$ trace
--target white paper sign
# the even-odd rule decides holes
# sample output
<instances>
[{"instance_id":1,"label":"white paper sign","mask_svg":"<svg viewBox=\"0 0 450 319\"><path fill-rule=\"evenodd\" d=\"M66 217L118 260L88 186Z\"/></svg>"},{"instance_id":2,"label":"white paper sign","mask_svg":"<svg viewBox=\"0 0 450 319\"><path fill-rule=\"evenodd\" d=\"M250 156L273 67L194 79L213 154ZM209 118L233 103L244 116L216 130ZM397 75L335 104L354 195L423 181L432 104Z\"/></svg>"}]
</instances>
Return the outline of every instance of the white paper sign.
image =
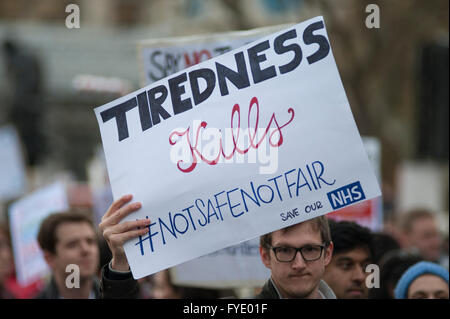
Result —
<instances>
[{"instance_id":1,"label":"white paper sign","mask_svg":"<svg viewBox=\"0 0 450 319\"><path fill-rule=\"evenodd\" d=\"M332 53L322 17L316 17L189 68L107 104L95 109L101 133L114 199L126 194L134 194L134 200L142 203L142 209L123 220L150 218L149 234L127 242L124 247L134 278L139 278L221 249L379 195L380 191L352 115Z\"/></svg>"},{"instance_id":2,"label":"white paper sign","mask_svg":"<svg viewBox=\"0 0 450 319\"><path fill-rule=\"evenodd\" d=\"M256 287L261 287L270 276L270 270L264 266L261 260L259 252L259 237L240 244L222 249L216 252L187 262L170 269L171 271L171 279L174 284L182 286L188 286L208 288L217 288Z\"/></svg>"},{"instance_id":3,"label":"white paper sign","mask_svg":"<svg viewBox=\"0 0 450 319\"><path fill-rule=\"evenodd\" d=\"M284 29L292 25L280 25L269 27L259 28L246 31L239 31L223 33L171 38L145 40L139 42L138 47L142 73L143 85L147 85L181 70L237 48L258 39L263 36ZM170 269L173 283L182 286L188 286L210 288L218 287L223 288L229 288L255 286L261 286L270 275L270 271L262 264L259 253L259 240L258 238L226 248L179 265ZM102 216L107 209L102 209Z\"/></svg>"},{"instance_id":4,"label":"white paper sign","mask_svg":"<svg viewBox=\"0 0 450 319\"><path fill-rule=\"evenodd\" d=\"M238 31L214 34L200 35L181 37L143 40L138 43L139 60L141 73L141 81L142 85L147 85L155 82L184 69L237 48L243 45L256 40L261 37L275 32L288 27L288 25L278 25L276 26L266 27L243 31Z\"/></svg>"},{"instance_id":5,"label":"white paper sign","mask_svg":"<svg viewBox=\"0 0 450 319\"><path fill-rule=\"evenodd\" d=\"M1 148L0 157L0 200L6 199L7 200L20 196L25 193L27 185L25 165L18 135L14 127L10 125L0 128L0 150Z\"/></svg>"},{"instance_id":6,"label":"white paper sign","mask_svg":"<svg viewBox=\"0 0 450 319\"><path fill-rule=\"evenodd\" d=\"M43 257L42 252L37 241L37 236L41 222L49 215L53 213L67 210L69 208L67 198L65 186L60 183L56 183L36 191L29 195L12 204L9 209L9 216L16 271L18 281L21 285L25 286L43 277L49 273L49 269Z\"/></svg>"}]
</instances>

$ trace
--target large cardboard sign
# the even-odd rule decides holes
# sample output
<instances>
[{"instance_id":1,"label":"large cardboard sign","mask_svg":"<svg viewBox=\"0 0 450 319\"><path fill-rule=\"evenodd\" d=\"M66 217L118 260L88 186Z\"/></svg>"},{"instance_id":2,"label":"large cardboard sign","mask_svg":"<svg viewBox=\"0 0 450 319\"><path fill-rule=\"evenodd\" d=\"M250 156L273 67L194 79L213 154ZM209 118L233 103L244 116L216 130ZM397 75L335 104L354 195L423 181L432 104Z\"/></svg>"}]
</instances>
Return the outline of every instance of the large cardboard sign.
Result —
<instances>
[{"instance_id":1,"label":"large cardboard sign","mask_svg":"<svg viewBox=\"0 0 450 319\"><path fill-rule=\"evenodd\" d=\"M49 274L49 269L45 261L41 250L37 241L37 236L41 222L44 218L53 213L67 210L69 208L65 186L61 183L55 183L44 188L40 189L13 203L9 209L9 216L11 233L17 279L20 284L25 286Z\"/></svg>"},{"instance_id":2,"label":"large cardboard sign","mask_svg":"<svg viewBox=\"0 0 450 319\"><path fill-rule=\"evenodd\" d=\"M19 138L16 129L11 125L0 127L0 150L1 148L0 157L0 200L8 200L23 195L26 191L27 187L26 170Z\"/></svg>"},{"instance_id":3,"label":"large cardboard sign","mask_svg":"<svg viewBox=\"0 0 450 319\"><path fill-rule=\"evenodd\" d=\"M124 247L134 277L139 278L278 229L310 219L358 202L379 196L380 191L352 115L331 49L322 17L316 17L191 67L95 109L103 144L114 200L130 192L143 208L123 220L150 218L149 233L126 243Z\"/></svg>"},{"instance_id":4,"label":"large cardboard sign","mask_svg":"<svg viewBox=\"0 0 450 319\"><path fill-rule=\"evenodd\" d=\"M147 85L181 70L237 48L264 36L286 28L292 25L279 25L269 27L259 28L246 31L238 31L223 33L170 38L143 40L138 43L138 48L142 85ZM258 249L259 245L258 239L253 239L195 259L171 268L171 280L176 284L183 286L232 288L237 287L260 286L270 277L270 272L261 262ZM102 209L102 216L107 209Z\"/></svg>"},{"instance_id":5,"label":"large cardboard sign","mask_svg":"<svg viewBox=\"0 0 450 319\"><path fill-rule=\"evenodd\" d=\"M144 86L155 82L184 69L237 48L253 41L261 37L275 32L288 27L288 25L278 25L243 31L238 31L222 33L158 39L153 39L143 40L138 42L138 54L140 67L141 83Z\"/></svg>"}]
</instances>

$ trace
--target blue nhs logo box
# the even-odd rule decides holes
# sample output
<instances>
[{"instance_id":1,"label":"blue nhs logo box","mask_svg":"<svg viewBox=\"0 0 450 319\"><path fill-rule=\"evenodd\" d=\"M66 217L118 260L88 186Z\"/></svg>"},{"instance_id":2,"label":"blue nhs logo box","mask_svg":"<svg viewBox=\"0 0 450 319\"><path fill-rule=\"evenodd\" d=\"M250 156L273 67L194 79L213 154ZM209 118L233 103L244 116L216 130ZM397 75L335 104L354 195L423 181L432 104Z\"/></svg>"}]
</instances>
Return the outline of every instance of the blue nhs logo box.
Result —
<instances>
[{"instance_id":1,"label":"blue nhs logo box","mask_svg":"<svg viewBox=\"0 0 450 319\"><path fill-rule=\"evenodd\" d=\"M365 199L366 198L360 183L359 181L350 184L342 187L327 193L328 198L332 206L335 210L354 203Z\"/></svg>"}]
</instances>

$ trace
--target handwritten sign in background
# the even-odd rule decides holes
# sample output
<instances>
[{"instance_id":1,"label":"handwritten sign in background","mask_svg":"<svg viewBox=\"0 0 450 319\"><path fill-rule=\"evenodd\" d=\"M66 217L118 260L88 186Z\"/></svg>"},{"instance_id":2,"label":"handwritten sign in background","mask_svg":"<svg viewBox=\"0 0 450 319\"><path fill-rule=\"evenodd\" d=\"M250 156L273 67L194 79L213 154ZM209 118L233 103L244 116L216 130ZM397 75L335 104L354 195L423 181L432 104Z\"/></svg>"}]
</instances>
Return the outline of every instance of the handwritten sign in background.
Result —
<instances>
[{"instance_id":1,"label":"handwritten sign in background","mask_svg":"<svg viewBox=\"0 0 450 319\"><path fill-rule=\"evenodd\" d=\"M155 82L189 67L240 47L257 39L288 27L288 25L277 25L275 26L265 27L244 31L237 31L222 33L169 38L143 40L138 42L138 52L141 75L141 84L144 86Z\"/></svg>"},{"instance_id":2,"label":"handwritten sign in background","mask_svg":"<svg viewBox=\"0 0 450 319\"><path fill-rule=\"evenodd\" d=\"M23 195L27 189L27 183L25 165L20 142L16 129L11 124L6 126L0 127L0 150L1 148L0 157L0 200L9 200Z\"/></svg>"},{"instance_id":3,"label":"handwritten sign in background","mask_svg":"<svg viewBox=\"0 0 450 319\"><path fill-rule=\"evenodd\" d=\"M45 261L41 250L37 241L37 237L40 225L43 219L52 213L64 211L69 208L66 191L64 184L57 182L36 191L20 199L12 204L9 209L9 216L16 273L18 281L21 285L25 286L49 274L50 271Z\"/></svg>"}]
</instances>

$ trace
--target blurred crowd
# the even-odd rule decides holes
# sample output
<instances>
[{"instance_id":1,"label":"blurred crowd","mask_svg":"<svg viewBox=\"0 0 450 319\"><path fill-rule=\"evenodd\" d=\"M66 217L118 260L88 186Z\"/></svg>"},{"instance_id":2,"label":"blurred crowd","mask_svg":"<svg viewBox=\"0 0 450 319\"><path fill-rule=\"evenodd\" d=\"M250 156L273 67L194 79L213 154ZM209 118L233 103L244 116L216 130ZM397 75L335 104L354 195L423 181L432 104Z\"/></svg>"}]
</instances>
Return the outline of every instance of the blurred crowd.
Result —
<instances>
[{"instance_id":1,"label":"blurred crowd","mask_svg":"<svg viewBox=\"0 0 450 319\"><path fill-rule=\"evenodd\" d=\"M448 176L448 147L448 1L377 1L381 10L381 29L364 27L372 1L290 0L240 1L236 0L134 1L75 1L82 9L82 28L73 30L66 27L66 2L57 0L36 2L32 11L26 0L0 1L0 27L7 26L18 33L1 31L0 126L9 125L17 131L24 160L12 153L9 162L23 166L20 174L7 167L5 152L0 154L0 159L7 173L0 172L5 197L0 201L0 239L0 299L86 299L119 298L161 299L272 298L379 299L448 299L449 246L448 225L439 224L448 216ZM376 136L383 146L382 163L384 223L378 232L354 221L332 219L335 213L316 218L261 236L259 249L260 261L271 272L266 282L259 285L216 288L178 285L170 268L134 281L124 255L123 240L137 229L121 229L117 213L126 211L127 203L113 204L110 189L102 194L100 209L92 200L91 194L109 184L103 160L87 162L100 139L91 106L106 103L138 87L135 40L250 29L274 24L298 22L311 15L324 15L333 45L333 51L361 136ZM69 208L49 215L40 224L36 240L49 271L48 275L25 285L21 283L9 215L11 205L27 191L39 188L67 168L74 174L73 180L90 182L89 186L68 194ZM414 179L398 181L399 168L405 159L420 161L418 166L404 167L418 172ZM415 196L427 198L426 208L416 205ZM399 205L401 192L409 193L407 204ZM103 83L116 77L120 79L116 89L110 92L112 82ZM29 185L21 185L19 178L28 179ZM89 168L97 178L90 178Z\"/></svg>"},{"instance_id":2,"label":"blurred crowd","mask_svg":"<svg viewBox=\"0 0 450 319\"><path fill-rule=\"evenodd\" d=\"M448 275L448 236L440 233L435 213L424 209L416 209L401 214L401 218L390 222L382 232L374 232L352 221L337 221L324 217L327 225L321 227L322 237L330 236L330 240L322 239L326 244L324 256L326 261L327 252L331 245L329 260L324 263L324 271L320 276L320 282L324 281L331 295L339 299L361 298L366 299L398 299L449 298ZM92 209L71 208L67 211L51 214L41 223L37 240L52 274L46 279L24 287L17 282L12 250L10 233L6 224L0 226L0 298L44 298L48 299L67 298L109 298L108 293L104 291L118 286L124 298L165 299L188 298L238 298L243 297L237 289L209 289L197 287L185 287L176 285L172 282L169 268L138 280L136 284L123 285L128 280L126 272L112 270L110 264L112 257L110 244L99 231L98 225L94 224ZM292 251L294 257L290 257L289 246L276 251L272 245L281 236L298 239L307 237L308 231L305 227L310 220L296 225L297 229L286 229L284 234L276 232L261 237L261 260L271 271L270 283L277 283L280 298L284 294L279 291L283 285L276 263L289 266L296 271L300 251L305 269L315 262L314 247L303 246ZM70 264L79 265L79 281L77 289L71 289L69 273L66 268ZM272 298L269 287L249 287L255 297ZM276 259L270 259L270 251L264 248L268 241L267 247L273 249ZM104 274L107 268L114 273Z\"/></svg>"}]
</instances>

